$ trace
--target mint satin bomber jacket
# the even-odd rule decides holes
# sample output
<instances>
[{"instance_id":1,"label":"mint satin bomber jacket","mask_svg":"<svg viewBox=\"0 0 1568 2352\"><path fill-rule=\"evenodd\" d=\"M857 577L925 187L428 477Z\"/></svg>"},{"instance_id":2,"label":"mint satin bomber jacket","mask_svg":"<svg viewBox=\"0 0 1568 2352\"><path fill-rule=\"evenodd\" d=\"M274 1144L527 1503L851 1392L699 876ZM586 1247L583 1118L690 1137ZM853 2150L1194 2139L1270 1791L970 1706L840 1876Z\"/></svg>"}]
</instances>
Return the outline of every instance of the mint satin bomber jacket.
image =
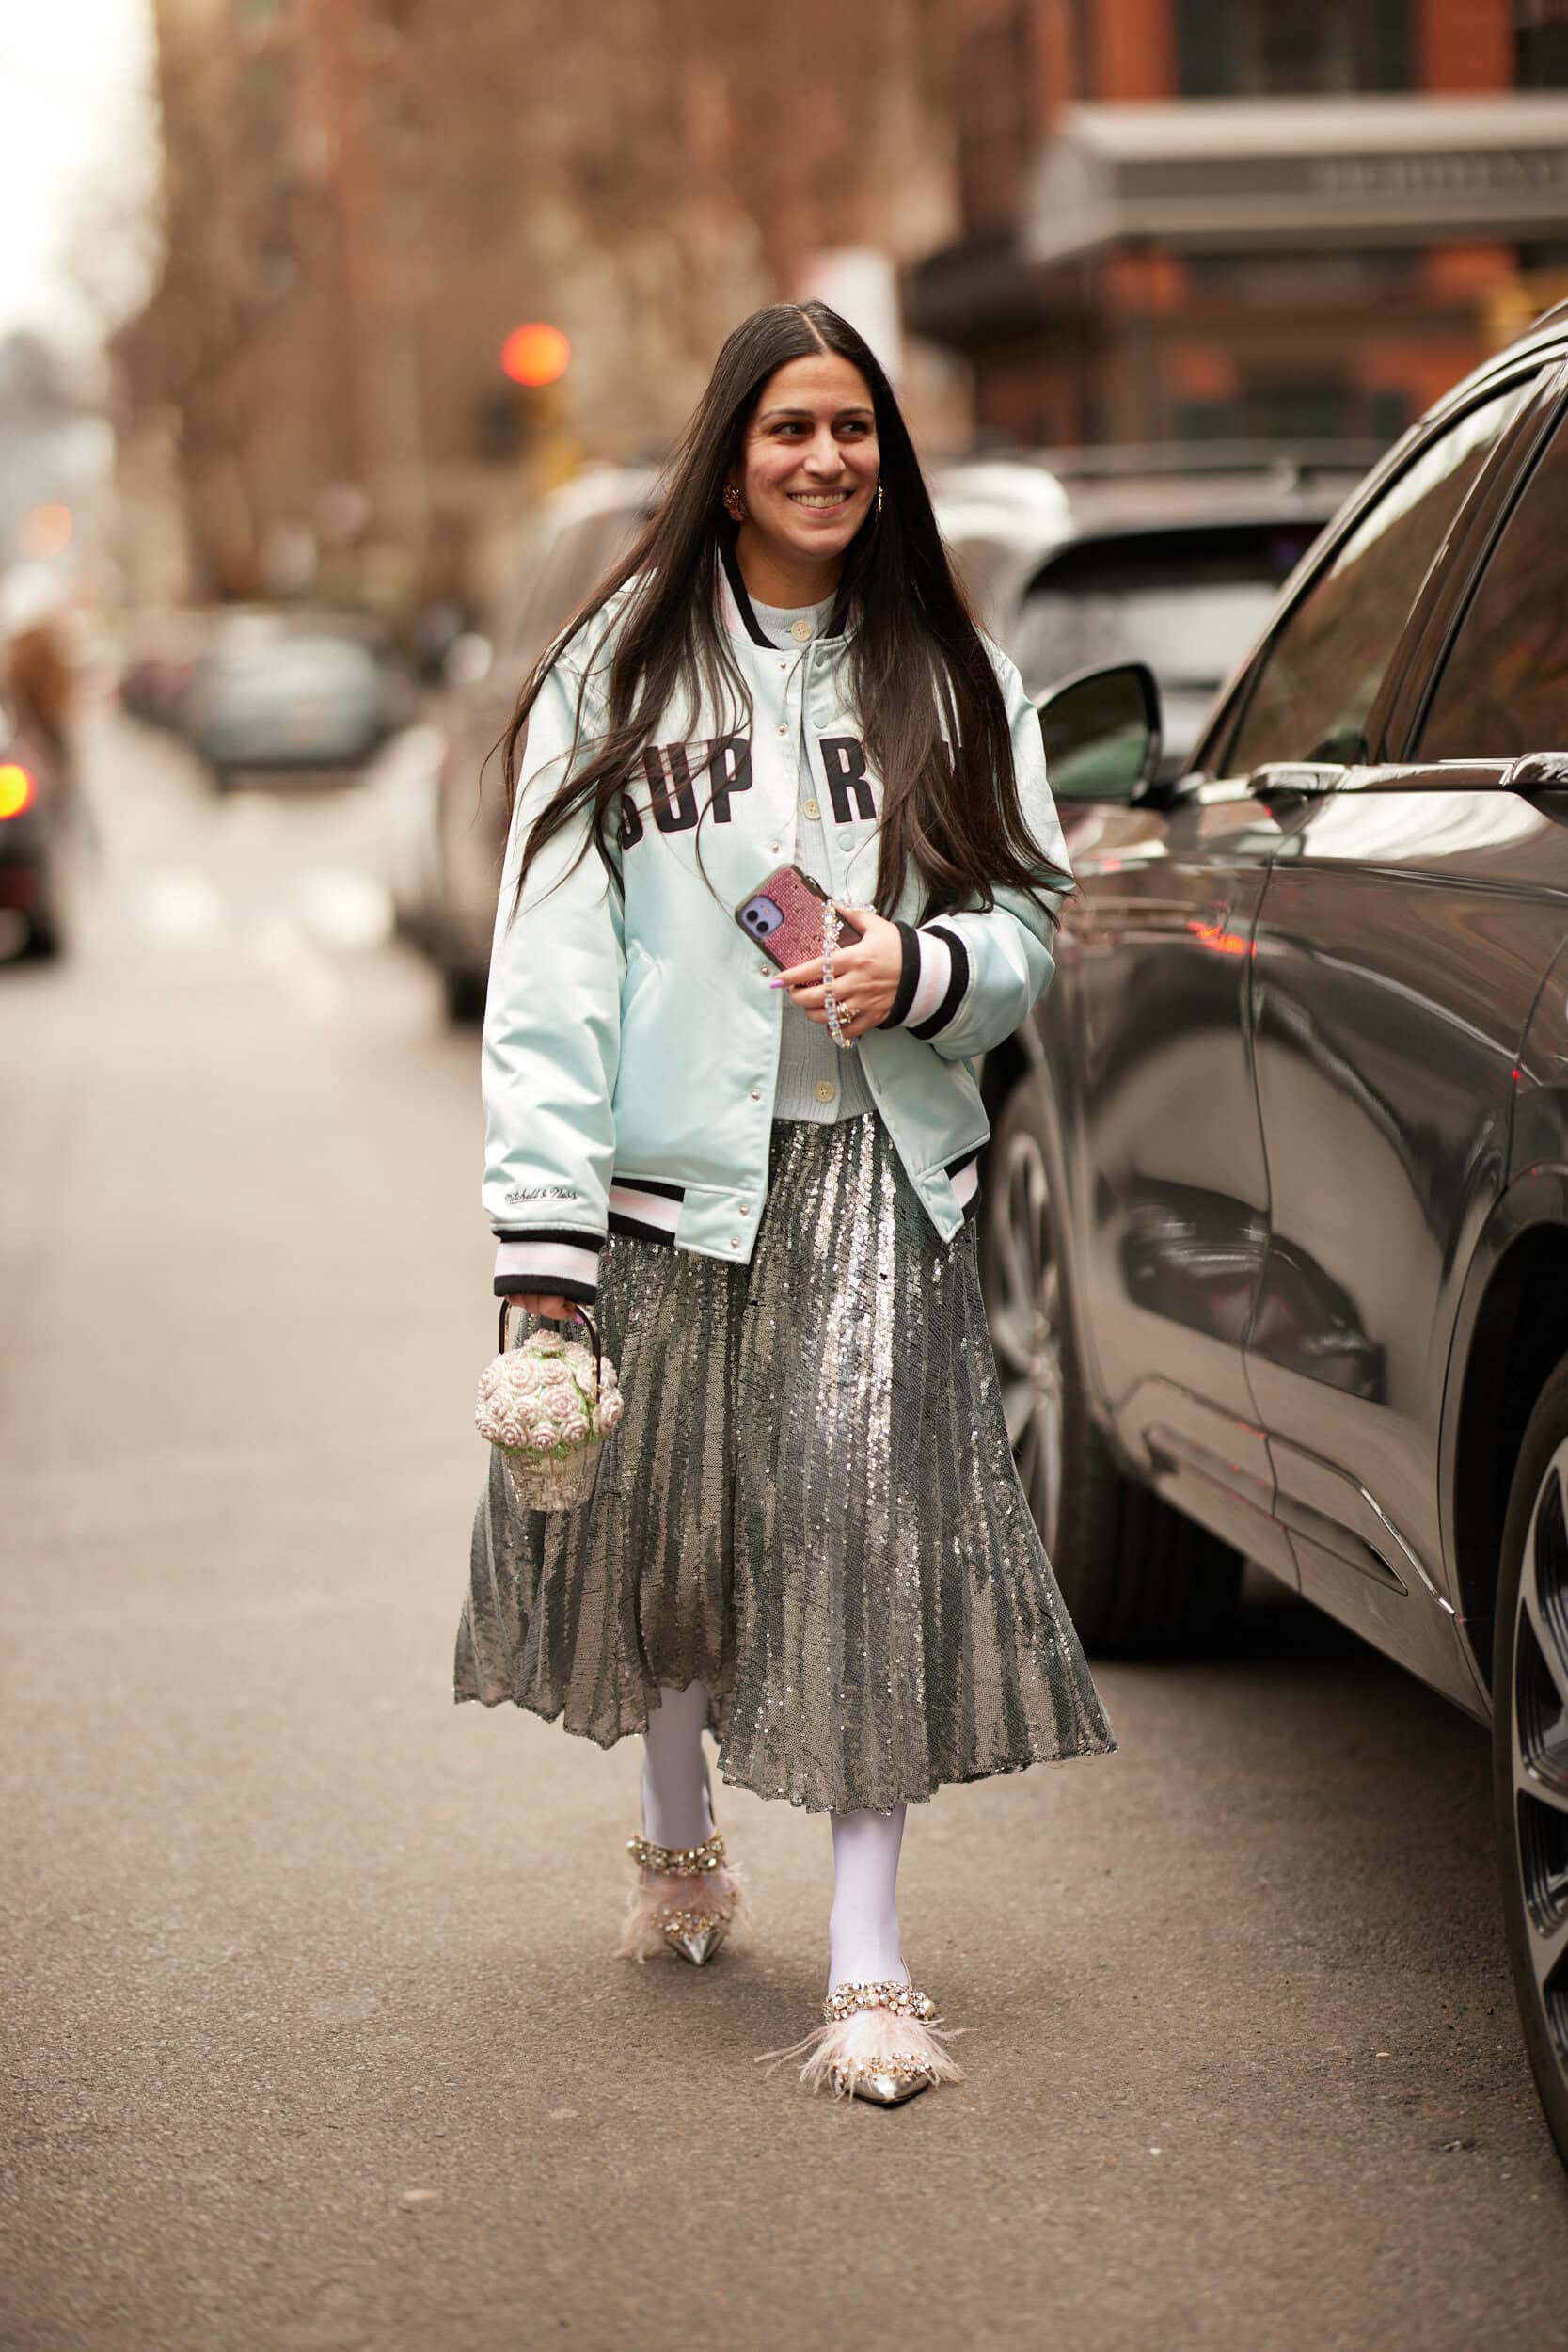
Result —
<instances>
[{"instance_id":1,"label":"mint satin bomber jacket","mask_svg":"<svg viewBox=\"0 0 1568 2352\"><path fill-rule=\"evenodd\" d=\"M622 797L616 891L593 846L572 870L589 826L586 816L555 838L534 863L517 916L509 915L527 830L568 772L579 677L590 664L582 739L592 740L608 697L609 644L625 589L577 636L546 676L532 711L502 868L483 1033L482 1081L487 1136L483 1202L498 1240L495 1292L535 1290L591 1304L605 1236L612 1230L740 1263L750 1259L766 1195L781 1019L795 1010L768 984L777 969L738 929L734 911L795 849L802 715L813 750L833 895L847 905L870 903L876 891L879 792L849 707L847 639L821 637L794 651L753 642L727 581L719 605L752 703L749 730L725 736L709 769L703 764L721 726L673 710L646 755L647 780ZM1017 1029L1052 977L1049 913L1025 894L1002 890L992 910L947 913L918 928L919 881L912 877L896 912L906 949L899 992L885 1022L856 1045L878 1112L939 1235L952 1238L975 1206L975 1161L990 1131L971 1061ZM986 640L1006 697L1021 807L1043 856L1065 873L1069 861L1047 779L1039 721L1011 660Z\"/></svg>"}]
</instances>

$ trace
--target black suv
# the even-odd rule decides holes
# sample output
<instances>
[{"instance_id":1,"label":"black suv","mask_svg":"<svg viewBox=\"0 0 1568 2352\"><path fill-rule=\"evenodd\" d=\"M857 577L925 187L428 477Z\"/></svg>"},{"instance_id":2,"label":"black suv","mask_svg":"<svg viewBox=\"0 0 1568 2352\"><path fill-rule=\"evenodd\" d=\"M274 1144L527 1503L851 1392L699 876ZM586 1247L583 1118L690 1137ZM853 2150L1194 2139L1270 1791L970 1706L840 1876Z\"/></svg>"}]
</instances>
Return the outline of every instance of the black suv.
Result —
<instances>
[{"instance_id":1,"label":"black suv","mask_svg":"<svg viewBox=\"0 0 1568 2352\"><path fill-rule=\"evenodd\" d=\"M1078 675L1041 704L1050 766L1081 889L1064 912L1054 983L1035 1021L986 1066L994 1134L982 1245L992 1327L1020 1467L1079 1629L1101 1650L1187 1647L1212 1634L1234 1601L1243 1559L1259 1562L1492 1726L1510 1940L1528 2048L1554 2137L1568 2159L1568 315L1554 312L1412 428L1351 499L1287 585L1265 635L1220 697L1180 779L1161 781L1158 688L1140 664Z\"/></svg>"}]
</instances>

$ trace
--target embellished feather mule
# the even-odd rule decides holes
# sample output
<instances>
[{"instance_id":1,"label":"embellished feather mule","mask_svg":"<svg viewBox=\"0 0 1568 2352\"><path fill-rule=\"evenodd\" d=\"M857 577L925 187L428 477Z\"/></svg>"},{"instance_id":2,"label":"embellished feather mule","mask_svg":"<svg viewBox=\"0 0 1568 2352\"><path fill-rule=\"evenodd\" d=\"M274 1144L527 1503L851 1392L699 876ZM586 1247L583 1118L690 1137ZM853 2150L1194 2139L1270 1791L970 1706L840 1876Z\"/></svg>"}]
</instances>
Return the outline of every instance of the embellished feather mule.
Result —
<instances>
[{"instance_id":1,"label":"embellished feather mule","mask_svg":"<svg viewBox=\"0 0 1568 2352\"><path fill-rule=\"evenodd\" d=\"M824 2024L790 2048L765 2054L757 2062L772 2066L800 2058L800 2080L814 2092L826 2088L834 2097L857 2097L885 2106L897 2105L938 2084L962 2081L962 2070L944 2044L959 2028L938 2031L936 2003L906 1982L873 1981L835 1985L823 2002Z\"/></svg>"},{"instance_id":2,"label":"embellished feather mule","mask_svg":"<svg viewBox=\"0 0 1568 2352\"><path fill-rule=\"evenodd\" d=\"M617 1953L641 1963L664 1949L698 1966L709 1961L736 1926L742 1900L736 1867L726 1859L722 1835L716 1831L702 1845L681 1851L659 1846L638 1835L626 1841L635 1870Z\"/></svg>"}]
</instances>

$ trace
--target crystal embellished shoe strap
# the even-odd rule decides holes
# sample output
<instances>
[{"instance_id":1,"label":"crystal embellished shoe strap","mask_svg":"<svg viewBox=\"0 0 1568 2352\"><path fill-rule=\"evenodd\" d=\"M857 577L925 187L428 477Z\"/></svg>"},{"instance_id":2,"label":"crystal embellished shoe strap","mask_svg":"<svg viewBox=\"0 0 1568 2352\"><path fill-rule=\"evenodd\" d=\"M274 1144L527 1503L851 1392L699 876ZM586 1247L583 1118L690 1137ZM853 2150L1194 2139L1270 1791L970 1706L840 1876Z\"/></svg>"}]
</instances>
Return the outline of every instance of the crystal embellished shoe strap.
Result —
<instances>
[{"instance_id":1,"label":"crystal embellished shoe strap","mask_svg":"<svg viewBox=\"0 0 1568 2352\"><path fill-rule=\"evenodd\" d=\"M835 1985L823 2001L823 2014L829 2025L842 2022L860 2011L880 2009L925 2023L936 2017L936 2004L930 1997L906 1983L888 1981L857 1982Z\"/></svg>"},{"instance_id":2,"label":"crystal embellished shoe strap","mask_svg":"<svg viewBox=\"0 0 1568 2352\"><path fill-rule=\"evenodd\" d=\"M717 1832L705 1843L689 1849L676 1850L653 1843L639 1835L626 1840L626 1850L640 1868L658 1874L695 1877L723 1867L724 1846L722 1835Z\"/></svg>"}]
</instances>

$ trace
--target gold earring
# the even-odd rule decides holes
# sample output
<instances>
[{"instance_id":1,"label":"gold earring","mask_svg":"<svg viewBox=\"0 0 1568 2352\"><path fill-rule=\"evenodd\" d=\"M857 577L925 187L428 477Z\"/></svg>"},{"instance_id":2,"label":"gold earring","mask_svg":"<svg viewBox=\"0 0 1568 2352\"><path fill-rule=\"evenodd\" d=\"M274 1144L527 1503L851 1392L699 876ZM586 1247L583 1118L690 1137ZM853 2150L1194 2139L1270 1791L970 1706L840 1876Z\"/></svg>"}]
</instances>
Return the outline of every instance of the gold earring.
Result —
<instances>
[{"instance_id":1,"label":"gold earring","mask_svg":"<svg viewBox=\"0 0 1568 2352\"><path fill-rule=\"evenodd\" d=\"M744 519L746 511L737 490L732 485L727 485L723 493L723 501L726 511L733 519L737 522Z\"/></svg>"}]
</instances>

